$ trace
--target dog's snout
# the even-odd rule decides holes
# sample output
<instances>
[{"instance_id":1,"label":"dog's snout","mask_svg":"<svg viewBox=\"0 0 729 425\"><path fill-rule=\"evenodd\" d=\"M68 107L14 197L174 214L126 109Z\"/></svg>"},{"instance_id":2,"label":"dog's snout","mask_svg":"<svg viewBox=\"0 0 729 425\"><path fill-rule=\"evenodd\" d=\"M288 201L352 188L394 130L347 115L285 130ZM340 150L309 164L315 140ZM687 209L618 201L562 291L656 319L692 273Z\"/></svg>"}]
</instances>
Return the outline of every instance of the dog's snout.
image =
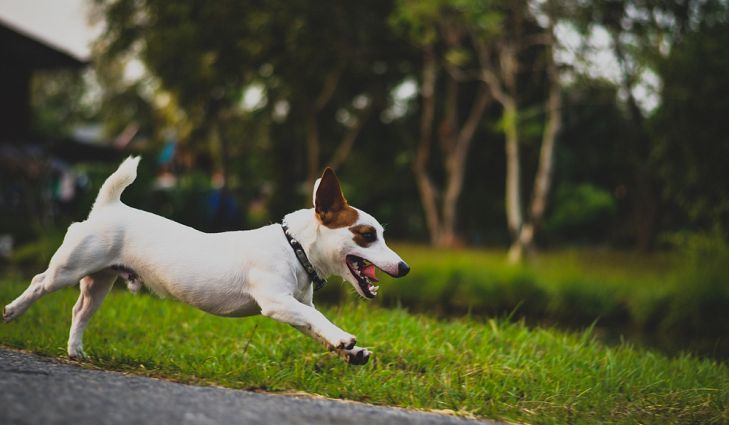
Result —
<instances>
[{"instance_id":1,"label":"dog's snout","mask_svg":"<svg viewBox=\"0 0 729 425\"><path fill-rule=\"evenodd\" d=\"M398 265L398 276L396 277L402 277L406 275L407 275L410 270L410 267L403 261L401 261Z\"/></svg>"}]
</instances>

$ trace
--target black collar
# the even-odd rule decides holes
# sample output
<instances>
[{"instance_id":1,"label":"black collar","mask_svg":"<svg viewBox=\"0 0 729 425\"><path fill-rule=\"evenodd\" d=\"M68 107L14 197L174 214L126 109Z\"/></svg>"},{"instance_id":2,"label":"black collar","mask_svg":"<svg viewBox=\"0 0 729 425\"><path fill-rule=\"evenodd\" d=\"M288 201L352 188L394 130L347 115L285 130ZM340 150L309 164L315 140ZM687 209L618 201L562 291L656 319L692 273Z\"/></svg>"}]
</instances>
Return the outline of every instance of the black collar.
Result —
<instances>
[{"instance_id":1,"label":"black collar","mask_svg":"<svg viewBox=\"0 0 729 425\"><path fill-rule=\"evenodd\" d=\"M300 243L290 235L287 225L283 221L281 225L285 236L293 250L297 259L307 273L314 286L314 290L317 291L326 286L327 280L320 277L309 260Z\"/></svg>"}]
</instances>

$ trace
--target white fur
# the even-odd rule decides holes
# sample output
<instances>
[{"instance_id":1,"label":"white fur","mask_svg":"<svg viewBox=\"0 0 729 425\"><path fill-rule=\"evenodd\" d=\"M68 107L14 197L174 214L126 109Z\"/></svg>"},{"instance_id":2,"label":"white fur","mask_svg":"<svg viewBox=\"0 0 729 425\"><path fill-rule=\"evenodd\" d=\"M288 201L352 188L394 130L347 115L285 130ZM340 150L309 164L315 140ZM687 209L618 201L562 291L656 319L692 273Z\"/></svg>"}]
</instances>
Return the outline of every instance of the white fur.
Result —
<instances>
[{"instance_id":1,"label":"white fur","mask_svg":"<svg viewBox=\"0 0 729 425\"><path fill-rule=\"evenodd\" d=\"M119 265L134 272L143 283L158 295L177 299L213 314L224 316L245 316L261 314L291 325L340 353L352 363L365 363L370 354L366 349L355 346L355 337L334 325L313 307L312 285L305 271L298 262L279 224L274 224L253 230L207 234L154 214L126 206L120 200L121 191L135 180L139 157L129 157L104 183L87 220L70 226L62 244L52 258L47 270L33 278L25 292L4 308L3 319L9 321L20 315L41 296L80 281L80 296L75 306L68 344L68 355L75 358L83 356L83 330L119 275L129 279L130 273L111 268ZM331 229L319 223L312 208L289 213L285 219L291 235L301 243L311 262L322 276L337 275L344 277L364 296L345 262L346 255L353 254L365 258L390 274L397 275L400 257L387 247L382 236L383 228L372 216L360 210L357 224L367 224L376 228L378 240L366 248L358 247L349 228ZM138 287L140 281L132 281L130 287Z\"/></svg>"}]
</instances>

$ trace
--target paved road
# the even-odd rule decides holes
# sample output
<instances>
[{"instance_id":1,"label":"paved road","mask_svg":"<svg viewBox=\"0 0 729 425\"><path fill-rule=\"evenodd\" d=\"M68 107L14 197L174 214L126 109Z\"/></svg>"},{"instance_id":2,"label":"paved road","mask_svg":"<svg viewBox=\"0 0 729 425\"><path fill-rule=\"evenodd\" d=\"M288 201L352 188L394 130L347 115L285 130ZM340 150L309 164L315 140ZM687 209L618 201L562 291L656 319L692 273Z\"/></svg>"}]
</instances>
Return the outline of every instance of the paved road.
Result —
<instances>
[{"instance_id":1,"label":"paved road","mask_svg":"<svg viewBox=\"0 0 729 425\"><path fill-rule=\"evenodd\" d=\"M129 376L113 372L91 370L33 355L0 349L0 424L71 424L75 425L124 424L181 424L297 424L364 424L368 425L387 424L483 424L496 425L488 422L469 421L461 418L329 400L315 399L256 393L245 391L186 385L149 378Z\"/></svg>"}]
</instances>

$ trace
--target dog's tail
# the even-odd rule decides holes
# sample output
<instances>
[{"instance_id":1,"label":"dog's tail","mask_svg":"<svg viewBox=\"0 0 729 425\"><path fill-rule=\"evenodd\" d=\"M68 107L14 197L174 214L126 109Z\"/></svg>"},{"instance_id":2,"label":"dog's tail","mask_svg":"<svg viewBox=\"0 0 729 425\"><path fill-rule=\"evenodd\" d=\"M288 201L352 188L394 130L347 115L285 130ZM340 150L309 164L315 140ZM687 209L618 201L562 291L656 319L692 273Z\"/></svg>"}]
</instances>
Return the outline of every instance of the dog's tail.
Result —
<instances>
[{"instance_id":1,"label":"dog's tail","mask_svg":"<svg viewBox=\"0 0 729 425\"><path fill-rule=\"evenodd\" d=\"M121 194L125 188L131 184L135 179L137 175L137 168L141 157L137 156L130 156L121 163L117 170L108 177L101 187L91 211L92 212L102 206L115 202L119 202Z\"/></svg>"}]
</instances>

